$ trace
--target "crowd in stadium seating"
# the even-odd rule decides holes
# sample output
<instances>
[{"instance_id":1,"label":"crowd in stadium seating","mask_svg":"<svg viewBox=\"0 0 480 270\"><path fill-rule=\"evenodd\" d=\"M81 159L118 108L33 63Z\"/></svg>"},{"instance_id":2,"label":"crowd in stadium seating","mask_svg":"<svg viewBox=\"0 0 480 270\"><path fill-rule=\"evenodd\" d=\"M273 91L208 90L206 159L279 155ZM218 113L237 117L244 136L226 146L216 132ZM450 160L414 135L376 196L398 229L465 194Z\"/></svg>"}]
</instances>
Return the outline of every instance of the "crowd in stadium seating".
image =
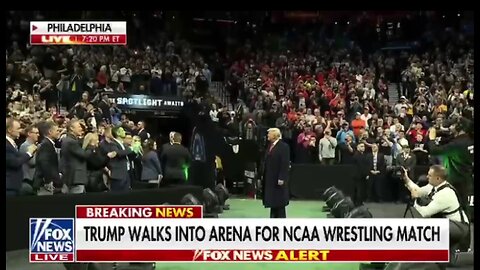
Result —
<instances>
[{"instance_id":1,"label":"crowd in stadium seating","mask_svg":"<svg viewBox=\"0 0 480 270\"><path fill-rule=\"evenodd\" d=\"M429 127L434 126L448 133L444 123L458 116L473 118L473 38L457 30L443 29L440 33L430 32L420 39L416 47L399 50L378 50L373 53L366 52L354 41L340 44L330 37L316 39L309 33L304 33L301 39L269 36L268 42L282 44L275 49L259 49L271 47L248 43L237 49L243 56L226 63L230 66L225 87L230 96L231 110L227 110L228 106L215 101L210 108L211 119L225 129L228 135L241 136L248 139L261 138L250 130L272 127L281 128L283 139L291 145L293 161L297 163L321 163L326 164L347 163L361 141L369 151L373 143L378 143L388 165L392 166L403 147L408 146L416 155L418 164L430 163L427 144ZM144 123L137 125L115 105L110 103L105 93L112 92L133 94L182 95L187 98L209 96L208 87L212 80L212 72L203 57L193 51L187 41L179 40L171 41L159 34L158 42L142 49L115 46L32 47L13 42L6 52L7 116L20 120L21 129L32 131L31 126L51 119L58 124L61 133L65 133L70 119L78 119L84 127L84 133L97 131L101 137L107 125L122 125L128 134L135 135L144 128ZM392 87L397 88L398 102L392 105Z\"/></svg>"},{"instance_id":2,"label":"crowd in stadium seating","mask_svg":"<svg viewBox=\"0 0 480 270\"><path fill-rule=\"evenodd\" d=\"M450 30L439 34L431 44L422 44L422 49L383 52L379 51L369 55L363 53L360 47L354 45L347 48L336 48L332 40L327 39L322 42L311 43L307 48L299 51L247 51L249 56L233 63L230 70L232 74L229 89L235 108L244 107L244 123L249 119L259 125L281 128L284 139L290 142L294 153L294 161L298 163L324 163L333 158L342 164L349 152L345 146L346 137L351 136L352 145L364 141L368 150L373 142L379 143L381 150L390 161L400 153L402 144L408 144L417 156L419 164L428 164L428 150L425 146L429 127L435 125L444 129L442 122L460 116L473 117L473 40L461 33ZM396 87L399 99L394 105L389 102L390 86Z\"/></svg>"}]
</instances>

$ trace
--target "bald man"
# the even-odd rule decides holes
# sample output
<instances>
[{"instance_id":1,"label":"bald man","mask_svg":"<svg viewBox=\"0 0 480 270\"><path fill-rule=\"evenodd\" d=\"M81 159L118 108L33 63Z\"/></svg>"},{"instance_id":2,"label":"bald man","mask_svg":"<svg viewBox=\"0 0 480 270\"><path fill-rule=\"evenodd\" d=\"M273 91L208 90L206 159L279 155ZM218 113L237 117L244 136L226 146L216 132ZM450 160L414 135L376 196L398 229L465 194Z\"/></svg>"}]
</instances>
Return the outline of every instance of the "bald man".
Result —
<instances>
[{"instance_id":1,"label":"bald man","mask_svg":"<svg viewBox=\"0 0 480 270\"><path fill-rule=\"evenodd\" d=\"M263 203L266 208L270 208L270 218L286 218L286 211L285 207L289 204L289 197L288 184L290 161L290 150L288 145L281 140L281 131L277 128L272 128L268 130L267 138L269 142L265 158L264 166L262 187L263 189Z\"/></svg>"}]
</instances>

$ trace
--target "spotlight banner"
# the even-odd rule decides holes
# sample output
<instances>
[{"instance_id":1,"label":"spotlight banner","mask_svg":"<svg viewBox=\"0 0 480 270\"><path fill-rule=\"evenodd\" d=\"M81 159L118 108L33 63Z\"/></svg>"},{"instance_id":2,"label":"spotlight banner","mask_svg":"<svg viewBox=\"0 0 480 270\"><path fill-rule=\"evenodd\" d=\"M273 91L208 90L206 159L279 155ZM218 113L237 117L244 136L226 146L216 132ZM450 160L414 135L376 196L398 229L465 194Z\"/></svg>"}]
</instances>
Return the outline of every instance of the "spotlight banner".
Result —
<instances>
[{"instance_id":1,"label":"spotlight banner","mask_svg":"<svg viewBox=\"0 0 480 270\"><path fill-rule=\"evenodd\" d=\"M202 206L166 206L77 206L74 228L74 254L76 262L386 262L449 262L449 223L447 219L311 219L304 218L274 219L222 218L216 219L202 218Z\"/></svg>"}]
</instances>

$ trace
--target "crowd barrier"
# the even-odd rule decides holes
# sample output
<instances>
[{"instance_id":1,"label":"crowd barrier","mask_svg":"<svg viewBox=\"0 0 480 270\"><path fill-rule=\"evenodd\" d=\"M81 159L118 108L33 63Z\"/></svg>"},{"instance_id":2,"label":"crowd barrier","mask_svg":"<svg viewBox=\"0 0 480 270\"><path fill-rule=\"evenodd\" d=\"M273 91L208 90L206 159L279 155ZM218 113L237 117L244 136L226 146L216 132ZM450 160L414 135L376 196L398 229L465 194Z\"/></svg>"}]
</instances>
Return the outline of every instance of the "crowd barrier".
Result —
<instances>
[{"instance_id":1,"label":"crowd barrier","mask_svg":"<svg viewBox=\"0 0 480 270\"><path fill-rule=\"evenodd\" d=\"M354 184L355 176L358 174L356 165L331 165L309 164L293 164L290 171L290 183L289 185L291 196L298 199L311 199L318 200L323 192L330 186L334 185L348 195L352 197L354 190ZM416 177L427 173L429 166L418 166L414 168Z\"/></svg>"},{"instance_id":2,"label":"crowd barrier","mask_svg":"<svg viewBox=\"0 0 480 270\"><path fill-rule=\"evenodd\" d=\"M100 193L72 194L49 196L34 196L6 197L6 250L9 251L29 248L29 218L35 217L48 218L58 218L63 217L68 218L75 217L75 205L159 205L163 203L168 203L172 205L179 204L183 196L190 193L202 201L202 188L195 186L180 186L176 187L167 187L160 189L134 190L127 193Z\"/></svg>"}]
</instances>

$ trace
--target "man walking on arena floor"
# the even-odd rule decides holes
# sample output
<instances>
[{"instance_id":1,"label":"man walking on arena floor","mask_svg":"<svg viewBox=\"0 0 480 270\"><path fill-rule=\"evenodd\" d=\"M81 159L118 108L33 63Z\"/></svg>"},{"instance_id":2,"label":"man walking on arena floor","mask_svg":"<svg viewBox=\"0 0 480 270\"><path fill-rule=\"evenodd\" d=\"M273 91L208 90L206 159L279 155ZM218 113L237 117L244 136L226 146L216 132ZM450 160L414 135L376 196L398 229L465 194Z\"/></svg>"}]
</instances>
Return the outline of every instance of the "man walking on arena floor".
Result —
<instances>
[{"instance_id":1,"label":"man walking on arena floor","mask_svg":"<svg viewBox=\"0 0 480 270\"><path fill-rule=\"evenodd\" d=\"M289 199L288 182L290 162L290 150L288 145L281 140L281 131L277 128L270 128L268 131L267 138L270 143L267 149L264 165L262 186L263 190L263 203L266 208L270 208L270 218L286 218L286 211L285 207L289 204Z\"/></svg>"}]
</instances>

